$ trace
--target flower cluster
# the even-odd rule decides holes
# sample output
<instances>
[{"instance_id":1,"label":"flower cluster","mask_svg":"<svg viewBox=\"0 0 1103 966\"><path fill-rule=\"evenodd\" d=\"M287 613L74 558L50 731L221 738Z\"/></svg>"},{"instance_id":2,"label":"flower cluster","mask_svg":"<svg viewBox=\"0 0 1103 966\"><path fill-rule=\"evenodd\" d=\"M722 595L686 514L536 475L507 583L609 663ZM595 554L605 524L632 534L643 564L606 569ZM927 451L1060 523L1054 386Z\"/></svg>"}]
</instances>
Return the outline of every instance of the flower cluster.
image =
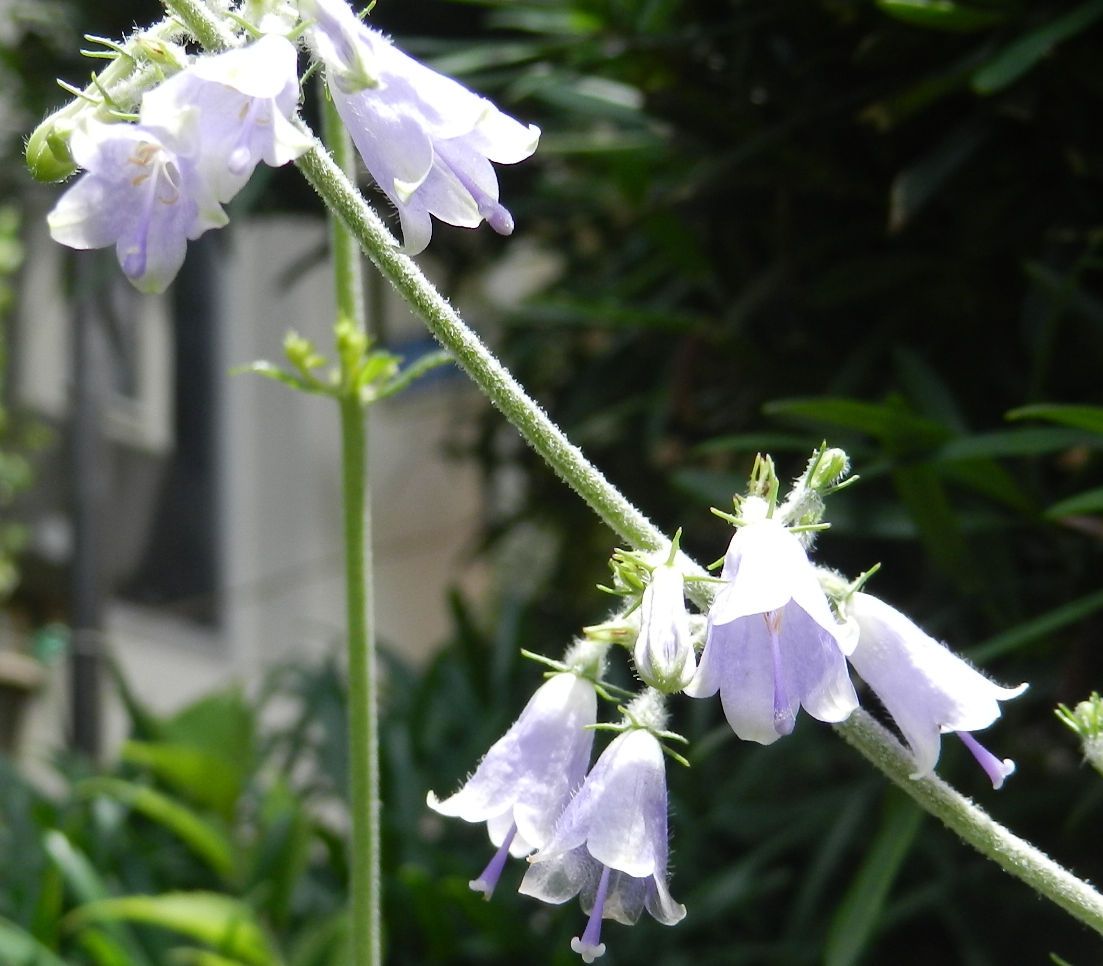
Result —
<instances>
[{"instance_id":1,"label":"flower cluster","mask_svg":"<svg viewBox=\"0 0 1103 966\"><path fill-rule=\"evenodd\" d=\"M173 279L184 261L187 241L228 223L222 206L240 190L260 161L277 167L305 153L311 142L290 120L298 101L297 49L283 37L268 35L247 47L200 59L143 96L137 123L105 123L89 116L73 131L70 147L74 160L86 172L60 199L48 217L51 234L58 242L80 250L115 245L121 268L135 286L145 292L162 292Z\"/></svg>"},{"instance_id":2,"label":"flower cluster","mask_svg":"<svg viewBox=\"0 0 1103 966\"><path fill-rule=\"evenodd\" d=\"M431 215L456 226L477 227L483 219L499 234L510 235L515 224L509 211L500 204L498 182L491 162L510 164L522 161L535 151L540 135L539 128L522 124L458 83L422 65L392 45L381 33L365 26L342 0L300 0L300 9L310 25L306 35L312 49L325 66L331 96L371 176L400 213L405 250L416 254L424 249L431 238Z\"/></svg>"},{"instance_id":3,"label":"flower cluster","mask_svg":"<svg viewBox=\"0 0 1103 966\"><path fill-rule=\"evenodd\" d=\"M575 646L529 703L509 732L491 748L465 787L443 803L430 794L429 805L442 814L485 823L498 853L471 887L490 897L509 854L529 857L519 892L553 904L578 896L589 921L571 947L588 964L605 952L600 925L606 917L630 925L646 910L661 923L675 925L686 913L668 890L667 792L664 753L662 741L680 738L666 730L664 696L683 691L696 699L719 694L725 715L737 736L766 746L793 731L800 708L824 722L844 722L859 706L848 668L853 667L891 716L915 757L914 780L930 775L938 761L941 733L957 732L998 789L1015 766L990 754L970 733L990 726L1000 715L999 703L1024 691L996 685L889 605L860 589L869 574L850 584L811 563L808 549L822 525L823 496L845 485L846 454L821 447L782 504L777 501L778 484L768 456L756 464L748 494L736 502L737 515L716 512L736 525L718 580L691 573L688 579L716 589L706 616L690 614L677 536L667 551L647 555L618 550L612 558L613 586L604 588L627 601L619 616L586 630L588 638ZM606 649L615 642L629 650L644 690L624 709L620 725L595 725L596 695L607 696L602 679ZM593 727L619 731L587 774Z\"/></svg>"},{"instance_id":4,"label":"flower cluster","mask_svg":"<svg viewBox=\"0 0 1103 966\"><path fill-rule=\"evenodd\" d=\"M253 15L256 42L222 53L188 59L181 49L159 48L158 67L178 71L142 96L137 117L127 119L117 110L86 111L64 137L65 149L84 174L61 198L48 218L52 236L60 243L80 250L115 245L121 268L135 286L145 292L162 292L175 277L185 257L187 242L228 222L223 206L245 185L259 162L279 167L303 155L315 143L295 117L299 96L298 50L288 38L304 31L312 53L325 65L330 94L370 174L399 211L406 251L420 253L431 239L431 216L458 226L477 227L484 219L501 235L513 232L513 217L501 203L493 163L516 163L533 154L540 132L509 117L487 100L400 52L380 33L365 26L343 0L260 1L242 4L241 14ZM46 121L32 137L28 158L34 170L43 165L62 129ZM52 178L57 160L42 172Z\"/></svg>"},{"instance_id":5,"label":"flower cluster","mask_svg":"<svg viewBox=\"0 0 1103 966\"><path fill-rule=\"evenodd\" d=\"M427 805L439 813L477 823L485 822L496 852L481 875L469 885L490 899L508 857L528 855L529 865L518 891L551 904L562 904L577 895L589 919L583 934L572 941L572 947L588 964L605 952L600 936L602 920L608 917L624 924L634 924L645 909L658 921L672 926L683 918L686 910L671 897L667 884L668 847L666 774L661 737L668 737L661 694L648 689L626 708L617 735L589 768L597 710L595 681L602 676L607 645L584 640L575 645L531 699L509 731L491 747L472 776L457 793L442 801L430 792Z\"/></svg>"}]
</instances>

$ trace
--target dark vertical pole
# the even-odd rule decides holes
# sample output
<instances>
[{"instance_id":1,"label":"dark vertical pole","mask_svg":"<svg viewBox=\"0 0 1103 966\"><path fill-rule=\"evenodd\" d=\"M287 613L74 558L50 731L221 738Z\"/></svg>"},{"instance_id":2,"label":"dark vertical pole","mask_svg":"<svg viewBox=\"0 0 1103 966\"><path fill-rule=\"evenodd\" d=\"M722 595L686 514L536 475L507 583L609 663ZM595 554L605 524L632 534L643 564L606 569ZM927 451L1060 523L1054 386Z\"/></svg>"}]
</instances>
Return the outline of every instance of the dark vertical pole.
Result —
<instances>
[{"instance_id":1,"label":"dark vertical pole","mask_svg":"<svg viewBox=\"0 0 1103 966\"><path fill-rule=\"evenodd\" d=\"M102 553L104 499L107 488L107 468L105 444L100 425L107 356L105 334L97 308L98 260L95 253L78 252L76 260L75 304L72 349L72 408L70 450L73 537L71 622L72 636L71 677L72 747L95 759L99 754L101 722L100 683L104 589Z\"/></svg>"}]
</instances>

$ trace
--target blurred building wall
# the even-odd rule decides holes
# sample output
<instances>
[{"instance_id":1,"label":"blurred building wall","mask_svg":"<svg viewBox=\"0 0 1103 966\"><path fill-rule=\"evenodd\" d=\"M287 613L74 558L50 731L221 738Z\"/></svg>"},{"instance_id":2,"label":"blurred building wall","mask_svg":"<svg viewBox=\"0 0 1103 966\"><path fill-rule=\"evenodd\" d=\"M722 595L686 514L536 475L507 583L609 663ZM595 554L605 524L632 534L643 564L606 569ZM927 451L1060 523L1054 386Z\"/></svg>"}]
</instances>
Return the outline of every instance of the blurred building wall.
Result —
<instances>
[{"instance_id":1,"label":"blurred building wall","mask_svg":"<svg viewBox=\"0 0 1103 966\"><path fill-rule=\"evenodd\" d=\"M330 400L295 393L259 375L229 375L230 368L260 359L281 363L283 337L290 328L314 340L322 354L330 353L333 312L332 281L324 259L325 229L319 220L284 216L238 222L223 235L215 333L217 368L210 423L217 428L215 551L219 567L213 623L190 620L180 602L133 603L113 593L107 609L105 640L137 693L154 708L168 710L234 679L256 685L268 666L332 653L340 647L344 609L339 492L339 442L335 406ZM454 585L476 590L484 575L469 559L482 507L477 472L471 464L448 458L445 450L481 398L455 371L443 370L409 391L372 409L369 419L377 629L381 642L414 663L423 660L449 631L446 591ZM57 421L66 405L69 357L65 345L70 307L59 297L61 264L57 247L40 233L33 241L16 360L24 401ZM110 416L115 493L123 494L137 459L156 466L172 452L170 317L168 296L136 298L137 312L152 322L131 332L140 347L138 371L157 376L138 401L131 430ZM31 709L21 744L24 759L41 759L64 741L68 723L67 676L59 666ZM47 463L39 491L51 495L37 511L35 540L50 543L64 570L64 459ZM411 356L424 347L424 328L389 291L368 300L383 308L388 349ZM110 686L104 686L106 747L122 739L126 720ZM115 536L135 541L126 528L143 509L137 495L116 506ZM156 486L157 475L146 468L142 492ZM141 547L129 552L131 570L143 560ZM152 515L174 511L161 504Z\"/></svg>"}]
</instances>

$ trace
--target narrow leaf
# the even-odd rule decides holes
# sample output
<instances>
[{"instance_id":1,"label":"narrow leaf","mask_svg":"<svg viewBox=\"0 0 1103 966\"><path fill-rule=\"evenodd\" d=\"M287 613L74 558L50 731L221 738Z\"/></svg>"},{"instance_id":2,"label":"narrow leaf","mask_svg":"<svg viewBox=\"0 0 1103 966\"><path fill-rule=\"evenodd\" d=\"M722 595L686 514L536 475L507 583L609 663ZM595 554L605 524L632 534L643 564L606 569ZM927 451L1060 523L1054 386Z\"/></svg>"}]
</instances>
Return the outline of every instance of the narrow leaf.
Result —
<instances>
[{"instance_id":1,"label":"narrow leaf","mask_svg":"<svg viewBox=\"0 0 1103 966\"><path fill-rule=\"evenodd\" d=\"M77 908L66 919L74 929L93 922L129 921L156 926L182 934L211 946L218 952L257 966L270 966L277 961L251 908L237 899L216 893L198 892L179 892L156 895L137 895L100 900Z\"/></svg>"},{"instance_id":2,"label":"narrow leaf","mask_svg":"<svg viewBox=\"0 0 1103 966\"><path fill-rule=\"evenodd\" d=\"M1064 627L1082 620L1099 610L1103 609L1103 591L1098 591L1064 604L1046 613L990 638L969 651L970 658L981 664L1047 636Z\"/></svg>"},{"instance_id":3,"label":"narrow leaf","mask_svg":"<svg viewBox=\"0 0 1103 966\"><path fill-rule=\"evenodd\" d=\"M1089 0L1062 16L1024 35L999 52L973 75L972 87L978 94L989 95L1005 88L1031 69L1059 43L1083 31L1103 14L1103 0Z\"/></svg>"},{"instance_id":4,"label":"narrow leaf","mask_svg":"<svg viewBox=\"0 0 1103 966\"><path fill-rule=\"evenodd\" d=\"M0 962L21 966L65 966L64 962L34 937L17 924L0 917Z\"/></svg>"},{"instance_id":5,"label":"narrow leaf","mask_svg":"<svg viewBox=\"0 0 1103 966\"><path fill-rule=\"evenodd\" d=\"M866 858L839 905L830 925L824 950L824 966L854 966L874 936L892 885L914 841L924 813L900 792L889 791L883 820L866 854Z\"/></svg>"},{"instance_id":6,"label":"narrow leaf","mask_svg":"<svg viewBox=\"0 0 1103 966\"><path fill-rule=\"evenodd\" d=\"M236 865L233 845L222 830L183 804L152 788L119 779L103 777L86 780L75 787L76 794L85 796L102 795L113 798L161 825L175 835L218 874L226 879L232 878Z\"/></svg>"},{"instance_id":7,"label":"narrow leaf","mask_svg":"<svg viewBox=\"0 0 1103 966\"><path fill-rule=\"evenodd\" d=\"M952 0L877 0L877 5L887 14L901 21L927 28L957 32L966 32L984 29L1002 21L1006 16L1005 11L972 7Z\"/></svg>"},{"instance_id":8,"label":"narrow leaf","mask_svg":"<svg viewBox=\"0 0 1103 966\"><path fill-rule=\"evenodd\" d=\"M1011 410L1004 416L1009 420L1038 419L1087 430L1093 433L1103 434L1103 407L1062 404L1035 404Z\"/></svg>"},{"instance_id":9,"label":"narrow leaf","mask_svg":"<svg viewBox=\"0 0 1103 966\"><path fill-rule=\"evenodd\" d=\"M1058 519L1063 517L1103 512L1103 486L1079 494L1061 501L1048 508L1044 514L1047 518Z\"/></svg>"}]
</instances>

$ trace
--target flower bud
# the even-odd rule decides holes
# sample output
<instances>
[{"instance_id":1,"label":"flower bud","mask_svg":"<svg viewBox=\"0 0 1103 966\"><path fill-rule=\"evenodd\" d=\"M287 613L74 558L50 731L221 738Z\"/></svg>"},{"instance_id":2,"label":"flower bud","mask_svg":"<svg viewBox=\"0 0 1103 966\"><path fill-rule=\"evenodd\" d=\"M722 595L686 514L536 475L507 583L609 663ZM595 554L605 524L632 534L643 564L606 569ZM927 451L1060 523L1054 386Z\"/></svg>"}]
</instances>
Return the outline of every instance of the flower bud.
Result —
<instances>
[{"instance_id":1,"label":"flower bud","mask_svg":"<svg viewBox=\"0 0 1103 966\"><path fill-rule=\"evenodd\" d=\"M814 491L823 490L838 482L845 476L849 469L849 458L844 450L837 448L829 448L822 453L808 482L808 487Z\"/></svg>"},{"instance_id":2,"label":"flower bud","mask_svg":"<svg viewBox=\"0 0 1103 966\"><path fill-rule=\"evenodd\" d=\"M77 170L77 166L72 157L69 148L69 143L72 127L66 120L62 120L57 112L44 120L31 134L26 145L25 154L28 168L31 174L36 180L44 182L56 182L64 180Z\"/></svg>"},{"instance_id":3,"label":"flower bud","mask_svg":"<svg viewBox=\"0 0 1103 966\"><path fill-rule=\"evenodd\" d=\"M655 568L642 600L640 632L634 650L634 659L640 679L663 693L673 693L683 690L693 678L696 671L696 662L689 627L689 621L684 599L684 583L682 573L672 566L664 565Z\"/></svg>"}]
</instances>

